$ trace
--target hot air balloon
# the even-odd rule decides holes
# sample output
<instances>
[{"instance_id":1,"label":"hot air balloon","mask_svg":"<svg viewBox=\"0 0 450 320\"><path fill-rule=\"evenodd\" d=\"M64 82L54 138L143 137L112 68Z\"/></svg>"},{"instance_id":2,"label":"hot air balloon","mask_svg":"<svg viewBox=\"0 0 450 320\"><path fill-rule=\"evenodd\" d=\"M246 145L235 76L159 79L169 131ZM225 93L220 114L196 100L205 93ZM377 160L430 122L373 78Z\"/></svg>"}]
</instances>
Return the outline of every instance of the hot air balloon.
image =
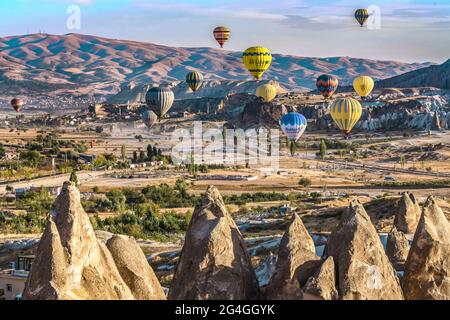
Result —
<instances>
[{"instance_id":1,"label":"hot air balloon","mask_svg":"<svg viewBox=\"0 0 450 320\"><path fill-rule=\"evenodd\" d=\"M152 128L158 121L158 117L155 112L154 112L150 110L147 110L143 112L142 117L143 121L146 125L148 128Z\"/></svg>"},{"instance_id":2,"label":"hot air balloon","mask_svg":"<svg viewBox=\"0 0 450 320\"><path fill-rule=\"evenodd\" d=\"M214 35L214 37L219 44L220 44L221 48L223 48L224 44L230 39L231 33L230 29L228 27L222 26L220 26L215 28L213 33Z\"/></svg>"},{"instance_id":3,"label":"hot air balloon","mask_svg":"<svg viewBox=\"0 0 450 320\"><path fill-rule=\"evenodd\" d=\"M193 92L196 92L200 87L204 79L202 74L199 72L194 71L187 74L186 79L186 81L189 86Z\"/></svg>"},{"instance_id":4,"label":"hot air balloon","mask_svg":"<svg viewBox=\"0 0 450 320\"><path fill-rule=\"evenodd\" d=\"M22 108L24 104L24 100L15 98L11 100L11 105L17 113L18 112L22 109Z\"/></svg>"},{"instance_id":5,"label":"hot air balloon","mask_svg":"<svg viewBox=\"0 0 450 320\"><path fill-rule=\"evenodd\" d=\"M173 91L171 89L163 87L154 87L149 89L146 95L146 102L150 110L154 112L160 118L164 117L164 116L171 108L175 99Z\"/></svg>"},{"instance_id":6,"label":"hot air balloon","mask_svg":"<svg viewBox=\"0 0 450 320\"><path fill-rule=\"evenodd\" d=\"M259 86L256 90L256 96L261 98L266 102L270 102L275 98L277 94L277 90L273 85L269 84Z\"/></svg>"},{"instance_id":7,"label":"hot air balloon","mask_svg":"<svg viewBox=\"0 0 450 320\"><path fill-rule=\"evenodd\" d=\"M338 128L342 130L347 139L349 135L354 126L355 126L361 117L362 113L362 108L360 103L356 100L352 98L342 98L344 99L339 99L333 102L330 109L330 112L333 119Z\"/></svg>"},{"instance_id":8,"label":"hot air balloon","mask_svg":"<svg viewBox=\"0 0 450 320\"><path fill-rule=\"evenodd\" d=\"M372 91L374 87L374 81L371 77L367 76L361 76L354 79L353 84L355 90L361 98L365 99L368 95L369 96Z\"/></svg>"},{"instance_id":9,"label":"hot air balloon","mask_svg":"<svg viewBox=\"0 0 450 320\"><path fill-rule=\"evenodd\" d=\"M359 24L360 24L362 28L366 22L367 21L369 17L369 13L367 9L357 9L355 13L355 17Z\"/></svg>"},{"instance_id":10,"label":"hot air balloon","mask_svg":"<svg viewBox=\"0 0 450 320\"><path fill-rule=\"evenodd\" d=\"M324 75L319 76L316 83L318 90L324 97L327 100L332 97L337 88L339 83L338 79L334 76L332 75L328 75L324 74Z\"/></svg>"},{"instance_id":11,"label":"hot air balloon","mask_svg":"<svg viewBox=\"0 0 450 320\"><path fill-rule=\"evenodd\" d=\"M268 48L260 47L251 47L246 50L243 55L243 63L250 73L254 76L256 80L259 80L265 71L270 67L272 60L272 56Z\"/></svg>"},{"instance_id":12,"label":"hot air balloon","mask_svg":"<svg viewBox=\"0 0 450 320\"><path fill-rule=\"evenodd\" d=\"M296 143L306 130L307 122L306 118L301 114L292 112L283 116L280 121L280 125L282 130L291 143L290 146L291 155L294 156L296 148Z\"/></svg>"}]
</instances>

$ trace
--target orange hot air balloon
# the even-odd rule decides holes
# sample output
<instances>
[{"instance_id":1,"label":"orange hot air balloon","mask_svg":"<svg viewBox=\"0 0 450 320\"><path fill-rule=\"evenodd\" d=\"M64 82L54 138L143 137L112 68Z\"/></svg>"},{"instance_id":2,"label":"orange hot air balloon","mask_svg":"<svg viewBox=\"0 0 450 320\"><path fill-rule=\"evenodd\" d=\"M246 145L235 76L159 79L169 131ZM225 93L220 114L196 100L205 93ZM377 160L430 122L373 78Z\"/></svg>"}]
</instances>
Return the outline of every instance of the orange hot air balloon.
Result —
<instances>
[{"instance_id":1,"label":"orange hot air balloon","mask_svg":"<svg viewBox=\"0 0 450 320\"><path fill-rule=\"evenodd\" d=\"M224 45L230 38L231 34L231 30L227 27L223 26L220 26L215 28L213 33L214 35L214 37L220 45L222 49Z\"/></svg>"}]
</instances>

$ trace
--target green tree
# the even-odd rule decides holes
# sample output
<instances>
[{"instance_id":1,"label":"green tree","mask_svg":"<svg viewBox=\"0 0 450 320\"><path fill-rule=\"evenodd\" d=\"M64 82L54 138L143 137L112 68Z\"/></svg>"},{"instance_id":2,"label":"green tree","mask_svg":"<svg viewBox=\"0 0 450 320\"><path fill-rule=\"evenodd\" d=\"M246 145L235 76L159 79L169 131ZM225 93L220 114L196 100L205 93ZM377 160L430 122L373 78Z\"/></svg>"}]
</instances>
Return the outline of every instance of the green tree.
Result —
<instances>
[{"instance_id":1,"label":"green tree","mask_svg":"<svg viewBox=\"0 0 450 320\"><path fill-rule=\"evenodd\" d=\"M77 187L78 185L78 180L77 176L76 171L77 170L73 169L70 176L70 181L74 183Z\"/></svg>"},{"instance_id":2,"label":"green tree","mask_svg":"<svg viewBox=\"0 0 450 320\"><path fill-rule=\"evenodd\" d=\"M323 140L321 140L320 149L320 155L323 161L324 159L325 161L327 150L327 145L325 141Z\"/></svg>"},{"instance_id":3,"label":"green tree","mask_svg":"<svg viewBox=\"0 0 450 320\"><path fill-rule=\"evenodd\" d=\"M182 197L185 197L187 193L188 185L186 181L182 178L178 178L175 185L175 189L179 192Z\"/></svg>"},{"instance_id":4,"label":"green tree","mask_svg":"<svg viewBox=\"0 0 450 320\"><path fill-rule=\"evenodd\" d=\"M299 181L299 185L304 186L302 187L307 187L311 186L312 182L311 179L307 178L301 178Z\"/></svg>"},{"instance_id":5,"label":"green tree","mask_svg":"<svg viewBox=\"0 0 450 320\"><path fill-rule=\"evenodd\" d=\"M153 155L154 157L153 150L153 146L149 144L147 147L147 157L149 161L152 161Z\"/></svg>"},{"instance_id":6,"label":"green tree","mask_svg":"<svg viewBox=\"0 0 450 320\"><path fill-rule=\"evenodd\" d=\"M137 163L138 162L138 158L137 151L133 151L133 163Z\"/></svg>"},{"instance_id":7,"label":"green tree","mask_svg":"<svg viewBox=\"0 0 450 320\"><path fill-rule=\"evenodd\" d=\"M404 155L400 155L400 159L399 160L401 168L404 169L406 164L406 159Z\"/></svg>"},{"instance_id":8,"label":"green tree","mask_svg":"<svg viewBox=\"0 0 450 320\"><path fill-rule=\"evenodd\" d=\"M125 145L121 145L121 158L123 161L126 160L126 147Z\"/></svg>"},{"instance_id":9,"label":"green tree","mask_svg":"<svg viewBox=\"0 0 450 320\"><path fill-rule=\"evenodd\" d=\"M146 161L146 157L145 152L141 150L139 153L139 162L141 162L141 163Z\"/></svg>"},{"instance_id":10,"label":"green tree","mask_svg":"<svg viewBox=\"0 0 450 320\"><path fill-rule=\"evenodd\" d=\"M291 156L294 156L296 152L297 148L297 143L295 141L291 141L290 144L290 150Z\"/></svg>"}]
</instances>

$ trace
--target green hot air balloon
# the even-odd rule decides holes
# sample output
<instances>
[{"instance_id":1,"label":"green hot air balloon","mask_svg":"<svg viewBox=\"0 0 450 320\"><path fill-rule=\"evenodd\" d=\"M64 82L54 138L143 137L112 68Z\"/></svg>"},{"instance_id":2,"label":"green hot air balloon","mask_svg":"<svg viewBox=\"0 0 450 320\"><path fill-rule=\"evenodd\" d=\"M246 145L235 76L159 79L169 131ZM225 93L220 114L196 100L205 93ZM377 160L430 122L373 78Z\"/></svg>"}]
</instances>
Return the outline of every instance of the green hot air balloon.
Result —
<instances>
[{"instance_id":1,"label":"green hot air balloon","mask_svg":"<svg viewBox=\"0 0 450 320\"><path fill-rule=\"evenodd\" d=\"M164 117L171 108L175 99L173 91L169 88L163 87L154 87L149 89L146 95L146 102L150 110L156 113L156 114L160 118Z\"/></svg>"},{"instance_id":2,"label":"green hot air balloon","mask_svg":"<svg viewBox=\"0 0 450 320\"><path fill-rule=\"evenodd\" d=\"M186 81L192 91L195 92L200 88L203 82L204 78L202 74L199 72L195 71L187 74L186 79Z\"/></svg>"}]
</instances>

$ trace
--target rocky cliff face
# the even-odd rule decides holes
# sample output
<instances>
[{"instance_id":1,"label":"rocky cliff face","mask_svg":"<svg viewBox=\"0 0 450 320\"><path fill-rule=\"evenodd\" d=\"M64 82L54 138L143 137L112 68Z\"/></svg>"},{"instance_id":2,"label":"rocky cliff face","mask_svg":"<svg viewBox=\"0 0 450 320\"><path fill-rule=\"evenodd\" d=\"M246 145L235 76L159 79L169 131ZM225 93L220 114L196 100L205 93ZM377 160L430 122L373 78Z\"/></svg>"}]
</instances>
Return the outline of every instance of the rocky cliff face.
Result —
<instances>
[{"instance_id":1,"label":"rocky cliff face","mask_svg":"<svg viewBox=\"0 0 450 320\"><path fill-rule=\"evenodd\" d=\"M313 273L319 264L320 259L316 254L313 240L306 229L300 217L296 214L294 214L292 221L283 237L279 248L276 272L273 276L266 291L267 298L275 300L299 300L303 298L302 287Z\"/></svg>"},{"instance_id":2,"label":"rocky cliff face","mask_svg":"<svg viewBox=\"0 0 450 320\"><path fill-rule=\"evenodd\" d=\"M259 290L257 279L241 233L229 214L218 190L211 185L202 199L201 204L197 206L193 214L192 220L186 235L184 244L169 293L169 299L180 300L186 299L191 300L225 300L254 299L258 298Z\"/></svg>"},{"instance_id":3,"label":"rocky cliff face","mask_svg":"<svg viewBox=\"0 0 450 320\"><path fill-rule=\"evenodd\" d=\"M395 216L394 225L397 230L402 232L406 234L413 234L416 230L421 214L421 209L417 200L413 194L408 192L404 192L402 196L397 205L398 210Z\"/></svg>"},{"instance_id":4,"label":"rocky cliff face","mask_svg":"<svg viewBox=\"0 0 450 320\"><path fill-rule=\"evenodd\" d=\"M126 236L119 235L115 235L107 241L106 245L111 253L120 274L122 278L131 291L136 300L165 300L166 298L164 291L159 282L153 270L150 266L143 252L134 239Z\"/></svg>"},{"instance_id":5,"label":"rocky cliff face","mask_svg":"<svg viewBox=\"0 0 450 320\"><path fill-rule=\"evenodd\" d=\"M450 224L442 211L436 203L435 199L431 197L425 203L422 214L405 266L405 275L403 281L404 294L406 299L415 300L450 300Z\"/></svg>"},{"instance_id":6,"label":"rocky cliff face","mask_svg":"<svg viewBox=\"0 0 450 320\"><path fill-rule=\"evenodd\" d=\"M246 104L240 120L244 128L260 127L273 128L279 126L279 121L284 114L287 113L286 107L274 105L273 103L266 103L262 99L256 98Z\"/></svg>"},{"instance_id":7,"label":"rocky cliff face","mask_svg":"<svg viewBox=\"0 0 450 320\"><path fill-rule=\"evenodd\" d=\"M39 244L33 266L23 294L23 299L36 300L130 300L141 297L139 292L134 292L135 287L130 288L124 280L119 271L126 269L119 260L120 269L117 268L115 260L105 245L97 239L88 216L83 209L81 205L79 192L73 183L66 182L61 193L54 203L50 213L49 221ZM136 247L127 243L122 246L123 251L136 253L137 259L135 263L145 265ZM114 255L120 258L124 253Z\"/></svg>"},{"instance_id":8,"label":"rocky cliff face","mask_svg":"<svg viewBox=\"0 0 450 320\"><path fill-rule=\"evenodd\" d=\"M389 259L397 271L398 270L403 270L409 251L409 244L407 238L403 232L399 231L394 228L388 236L386 248L386 253Z\"/></svg>"},{"instance_id":9,"label":"rocky cliff face","mask_svg":"<svg viewBox=\"0 0 450 320\"><path fill-rule=\"evenodd\" d=\"M337 267L338 283L338 288L340 299L349 300L394 300L403 299L403 297L398 278L394 269L386 255L382 244L375 228L361 203L354 199L342 216L340 225L331 235L328 241L325 256L332 256Z\"/></svg>"},{"instance_id":10,"label":"rocky cliff face","mask_svg":"<svg viewBox=\"0 0 450 320\"><path fill-rule=\"evenodd\" d=\"M322 263L320 267L311 278L310 277L303 289L303 298L306 300L338 300L338 292L336 288L336 280L334 258L330 256Z\"/></svg>"}]
</instances>

